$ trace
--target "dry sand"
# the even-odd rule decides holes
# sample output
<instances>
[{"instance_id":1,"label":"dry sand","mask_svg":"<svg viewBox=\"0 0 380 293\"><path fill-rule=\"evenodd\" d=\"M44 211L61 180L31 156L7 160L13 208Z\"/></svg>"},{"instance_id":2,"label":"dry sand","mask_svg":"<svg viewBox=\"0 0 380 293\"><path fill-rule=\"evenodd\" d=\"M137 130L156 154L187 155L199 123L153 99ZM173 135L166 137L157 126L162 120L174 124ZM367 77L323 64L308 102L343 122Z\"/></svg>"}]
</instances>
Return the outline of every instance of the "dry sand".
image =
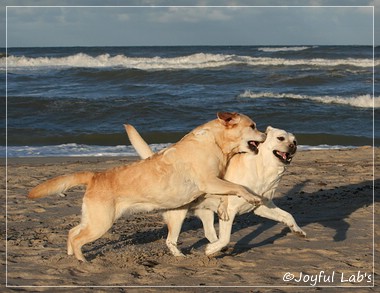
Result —
<instances>
[{"instance_id":1,"label":"dry sand","mask_svg":"<svg viewBox=\"0 0 380 293\"><path fill-rule=\"evenodd\" d=\"M199 219L192 217L186 220L180 238L180 247L189 257L179 258L172 257L165 245L166 229L159 212L120 218L107 234L100 239L83 247L89 263L80 263L72 256L66 255L66 242L68 230L79 223L83 188L72 189L66 198L51 197L34 201L25 198L28 190L50 177L82 170L102 170L118 165L128 163L135 158L53 158L9 159L7 169L7 247L1 246L3 272L2 292L24 291L31 292L153 292L157 291L174 292L291 292L316 291L318 286L372 286L372 281L379 276L373 274L373 212L379 209L379 196L375 197L375 208L373 204L373 187L379 191L380 181L378 173L380 150L375 148L375 173L373 173L373 150L370 146L351 150L299 151L282 181L278 191L283 197L276 200L277 205L292 213L298 223L309 236L305 239L297 237L281 224L249 214L238 216L233 227L232 241L226 250L211 258L204 256L205 241ZM172 288L130 288L126 286L177 286ZM6 191L5 180L1 180L1 195L4 203ZM293 274L295 279L287 282L282 280L287 272ZM375 288L356 288L354 292L369 292ZM377 226L375 232L375 242L380 237ZM1 175L5 175L6 166L3 161ZM5 215L1 226L5 232ZM327 292L336 291L332 288L323 288ZM309 288L298 287L313 285L317 286ZM218 288L206 286L232 286ZM187 288L183 286L199 286Z\"/></svg>"}]
</instances>

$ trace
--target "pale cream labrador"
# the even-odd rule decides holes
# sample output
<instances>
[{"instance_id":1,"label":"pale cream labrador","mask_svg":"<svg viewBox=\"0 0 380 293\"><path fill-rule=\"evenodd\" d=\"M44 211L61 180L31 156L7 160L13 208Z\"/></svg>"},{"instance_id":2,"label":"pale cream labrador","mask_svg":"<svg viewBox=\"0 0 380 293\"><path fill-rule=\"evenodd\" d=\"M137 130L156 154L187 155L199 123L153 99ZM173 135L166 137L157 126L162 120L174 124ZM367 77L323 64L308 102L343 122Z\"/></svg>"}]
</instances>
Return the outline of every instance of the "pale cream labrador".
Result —
<instances>
[{"instance_id":1,"label":"pale cream labrador","mask_svg":"<svg viewBox=\"0 0 380 293\"><path fill-rule=\"evenodd\" d=\"M166 211L163 215L168 227L167 245L174 256L184 256L177 247L177 242L183 221L188 211L192 212L202 220L206 237L211 243L206 246L206 254L210 255L219 251L230 242L231 230L235 215L252 211L257 215L286 224L294 233L305 237L306 233L298 226L291 214L277 207L272 200L281 179L296 152L297 142L294 135L283 130L270 127L266 129L267 139L258 146L258 153L252 152L239 153L231 158L224 178L229 181L243 185L253 192L264 197L263 205L252 204L241 198L235 196L223 197L211 195L202 196L193 202L178 209ZM133 127L127 130L131 142L141 157L146 158L153 154L149 147ZM219 240L214 229L214 212L224 211L228 214L227 221L219 220Z\"/></svg>"},{"instance_id":2,"label":"pale cream labrador","mask_svg":"<svg viewBox=\"0 0 380 293\"><path fill-rule=\"evenodd\" d=\"M28 198L39 198L55 194L61 194L68 189L77 185L88 185L83 199L81 223L69 231L67 249L69 255L74 254L78 260L86 261L80 248L85 244L100 238L122 214L138 211L150 211L156 209L175 209L188 203L205 193L224 195L233 194L240 196L255 205L260 204L261 198L242 186L222 179L229 158L236 153L256 148L257 144L265 139L265 135L257 130L254 122L246 116L238 113L219 113L216 119L196 128L177 143L145 160L107 170L103 172L81 172L57 177L49 180L37 186L30 191ZM127 131L129 126L125 125Z\"/></svg>"}]
</instances>

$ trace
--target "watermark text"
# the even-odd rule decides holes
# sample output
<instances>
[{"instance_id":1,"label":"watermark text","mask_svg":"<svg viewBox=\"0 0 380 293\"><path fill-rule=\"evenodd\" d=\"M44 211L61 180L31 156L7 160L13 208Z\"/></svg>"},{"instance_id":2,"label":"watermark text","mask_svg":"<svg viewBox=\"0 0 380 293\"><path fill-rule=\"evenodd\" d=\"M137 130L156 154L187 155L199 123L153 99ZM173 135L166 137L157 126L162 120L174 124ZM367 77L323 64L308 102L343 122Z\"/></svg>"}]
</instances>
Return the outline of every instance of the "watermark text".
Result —
<instances>
[{"instance_id":1,"label":"watermark text","mask_svg":"<svg viewBox=\"0 0 380 293\"><path fill-rule=\"evenodd\" d=\"M344 273L332 271L333 272L327 272L322 270L318 273L314 274L309 274L301 272L296 273L292 273L288 272L283 275L283 281L288 282L297 283L301 285L319 286L320 285L330 285L338 283L344 284L345 283L350 284L371 285L373 282L373 278L372 274L364 272L358 271L354 273Z\"/></svg>"}]
</instances>

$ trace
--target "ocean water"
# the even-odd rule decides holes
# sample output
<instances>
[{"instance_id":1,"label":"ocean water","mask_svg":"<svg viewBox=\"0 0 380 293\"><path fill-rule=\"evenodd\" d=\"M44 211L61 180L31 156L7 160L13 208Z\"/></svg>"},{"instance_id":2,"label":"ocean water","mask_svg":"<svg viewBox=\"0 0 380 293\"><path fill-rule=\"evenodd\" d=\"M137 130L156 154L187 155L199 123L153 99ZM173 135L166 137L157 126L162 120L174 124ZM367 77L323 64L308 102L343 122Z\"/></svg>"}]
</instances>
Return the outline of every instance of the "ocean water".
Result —
<instances>
[{"instance_id":1,"label":"ocean water","mask_svg":"<svg viewBox=\"0 0 380 293\"><path fill-rule=\"evenodd\" d=\"M195 127L215 118L218 111L234 111L243 113L251 117L262 132L269 125L295 133L302 148L330 148L380 144L380 131L376 126L380 112L379 79L378 71L380 67L379 55L380 47L362 46L264 46L202 47L191 46L187 47L91 47L49 48L7 48L8 58L0 58L2 107L7 109L6 117L1 118L6 128L0 148L2 156L14 157L33 156L77 156L126 155L135 154L124 131L123 123L133 124L147 141L157 150L177 141Z\"/></svg>"}]
</instances>

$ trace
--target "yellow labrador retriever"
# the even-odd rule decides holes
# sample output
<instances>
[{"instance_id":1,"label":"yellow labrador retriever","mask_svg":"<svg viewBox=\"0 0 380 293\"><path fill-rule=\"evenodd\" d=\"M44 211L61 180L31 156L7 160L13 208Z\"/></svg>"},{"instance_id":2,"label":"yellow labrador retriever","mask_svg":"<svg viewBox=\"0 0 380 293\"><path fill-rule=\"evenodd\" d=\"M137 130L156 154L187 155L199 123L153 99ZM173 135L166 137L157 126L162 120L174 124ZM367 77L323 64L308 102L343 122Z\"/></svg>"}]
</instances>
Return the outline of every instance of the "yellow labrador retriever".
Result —
<instances>
[{"instance_id":1,"label":"yellow labrador retriever","mask_svg":"<svg viewBox=\"0 0 380 293\"><path fill-rule=\"evenodd\" d=\"M254 205L260 204L261 198L242 186L222 179L229 158L236 153L256 148L257 144L265 139L265 135L257 130L253 121L248 117L240 113L218 113L216 119L198 127L188 134L177 143L161 152L147 159L131 164L113 168L102 172L81 172L57 177L49 180L37 186L30 191L28 198L39 198L55 194L62 194L65 190L78 185L88 185L83 199L81 223L69 231L67 249L69 255L74 254L78 260L86 261L80 248L85 244L100 238L122 214L137 211L150 211L156 209L173 209L185 205L205 193L224 195L232 194L240 196ZM126 131L129 126L125 125Z\"/></svg>"},{"instance_id":2,"label":"yellow labrador retriever","mask_svg":"<svg viewBox=\"0 0 380 293\"><path fill-rule=\"evenodd\" d=\"M206 254L210 255L219 251L229 243L233 221L236 214L241 214L252 211L257 215L284 223L295 233L305 237L306 233L298 226L291 214L277 207L272 201L278 184L296 152L297 142L294 135L283 130L274 128L269 126L266 131L267 137L265 141L258 146L258 153L248 152L237 154L231 158L224 179L246 186L250 190L264 197L263 204L259 206L249 203L243 199L235 196L223 197L211 195L202 196L193 202L178 209L166 211L163 215L168 227L168 235L166 244L174 256L184 256L177 247L177 242L183 221L189 210L201 219L204 227L205 236L211 243L206 246ZM143 159L154 154L150 148L134 128L130 127L127 132L132 144ZM220 209L228 214L225 220L219 220L219 240L214 228L214 211L220 213Z\"/></svg>"}]
</instances>

